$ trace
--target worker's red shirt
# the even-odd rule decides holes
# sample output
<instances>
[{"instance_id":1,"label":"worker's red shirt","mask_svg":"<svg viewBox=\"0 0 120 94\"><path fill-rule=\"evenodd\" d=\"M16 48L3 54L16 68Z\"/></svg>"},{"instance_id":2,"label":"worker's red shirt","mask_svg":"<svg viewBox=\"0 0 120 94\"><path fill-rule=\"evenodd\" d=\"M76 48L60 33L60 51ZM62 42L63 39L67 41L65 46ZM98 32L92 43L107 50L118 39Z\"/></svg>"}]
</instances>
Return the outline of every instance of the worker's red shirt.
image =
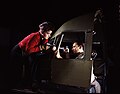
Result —
<instances>
[{"instance_id":1,"label":"worker's red shirt","mask_svg":"<svg viewBox=\"0 0 120 94\"><path fill-rule=\"evenodd\" d=\"M47 39L43 41L42 42L42 38L40 37L42 37L39 32L34 32L36 33L32 33L26 37L21 41L18 43L19 47L27 54L30 54L36 52L40 52L40 50L39 45L44 44L46 44L48 41L48 39Z\"/></svg>"}]
</instances>

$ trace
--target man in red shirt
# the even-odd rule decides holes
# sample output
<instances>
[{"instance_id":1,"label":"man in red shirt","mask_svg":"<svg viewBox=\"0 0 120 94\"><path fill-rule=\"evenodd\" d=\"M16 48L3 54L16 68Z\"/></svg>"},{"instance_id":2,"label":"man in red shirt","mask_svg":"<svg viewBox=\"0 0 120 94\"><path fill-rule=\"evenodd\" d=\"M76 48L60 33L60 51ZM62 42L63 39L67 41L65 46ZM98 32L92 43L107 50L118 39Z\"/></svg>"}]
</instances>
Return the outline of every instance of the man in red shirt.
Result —
<instances>
[{"instance_id":1,"label":"man in red shirt","mask_svg":"<svg viewBox=\"0 0 120 94\"><path fill-rule=\"evenodd\" d=\"M13 47L12 51L11 51L11 60L12 60L12 64L16 66L14 68L15 70L14 71L18 71L18 72L16 72L15 76L16 75L15 77L16 77L16 79L14 78L16 80L17 83L20 80L21 77L23 77L23 75L27 75L27 74L23 74L24 72L20 72L21 70L20 66L23 66L22 64L24 63L26 66L25 67L28 67L28 70L26 70L30 72L31 71L31 73L32 73L30 77L32 76L32 81L36 80L36 70L37 70L37 66L39 61L38 61L38 59L42 54L45 54L43 52L46 51L48 49L46 45L48 43L48 40L50 37L54 29L54 27L53 24L51 22L44 22L39 25L39 31L38 32L34 32L34 33L29 34L28 36L25 37L23 40L20 41L15 47ZM25 71L24 69L22 71ZM26 64L28 64L27 66ZM19 74L18 72L20 72ZM20 74L20 73L22 73L22 74ZM25 79L28 80L28 79ZM22 75L20 76L20 75ZM28 63L29 63L29 64ZM31 67L30 67L31 66ZM29 73L28 73L29 74ZM31 79L31 78L30 78ZM17 80L16 79L17 79Z\"/></svg>"}]
</instances>

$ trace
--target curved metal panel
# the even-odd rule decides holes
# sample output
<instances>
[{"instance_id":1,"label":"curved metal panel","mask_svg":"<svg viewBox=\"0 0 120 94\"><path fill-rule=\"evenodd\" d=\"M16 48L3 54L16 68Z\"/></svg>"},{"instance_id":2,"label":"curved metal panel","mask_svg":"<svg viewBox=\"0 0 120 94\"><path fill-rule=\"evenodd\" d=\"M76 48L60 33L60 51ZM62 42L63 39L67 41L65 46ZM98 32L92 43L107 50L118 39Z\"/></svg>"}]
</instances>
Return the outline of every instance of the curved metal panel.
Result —
<instances>
[{"instance_id":1,"label":"curved metal panel","mask_svg":"<svg viewBox=\"0 0 120 94\"><path fill-rule=\"evenodd\" d=\"M85 14L72 19L66 22L56 31L52 37L53 38L58 35L62 33L63 32L67 32L71 31L75 32L73 31L77 32L76 31L80 32L84 32L93 30L93 25L94 13L87 13L89 14Z\"/></svg>"}]
</instances>

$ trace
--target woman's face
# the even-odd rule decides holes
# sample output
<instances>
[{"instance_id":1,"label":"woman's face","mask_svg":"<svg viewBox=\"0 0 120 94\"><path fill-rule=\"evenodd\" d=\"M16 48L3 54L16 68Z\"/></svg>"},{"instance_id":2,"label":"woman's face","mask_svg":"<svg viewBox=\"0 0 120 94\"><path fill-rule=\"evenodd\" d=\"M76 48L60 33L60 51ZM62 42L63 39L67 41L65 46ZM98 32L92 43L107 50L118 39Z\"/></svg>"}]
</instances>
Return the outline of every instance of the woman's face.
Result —
<instances>
[{"instance_id":1,"label":"woman's face","mask_svg":"<svg viewBox=\"0 0 120 94\"><path fill-rule=\"evenodd\" d=\"M53 30L48 30L50 31L47 31L43 33L43 37L46 39L49 39L51 37L52 31Z\"/></svg>"}]
</instances>

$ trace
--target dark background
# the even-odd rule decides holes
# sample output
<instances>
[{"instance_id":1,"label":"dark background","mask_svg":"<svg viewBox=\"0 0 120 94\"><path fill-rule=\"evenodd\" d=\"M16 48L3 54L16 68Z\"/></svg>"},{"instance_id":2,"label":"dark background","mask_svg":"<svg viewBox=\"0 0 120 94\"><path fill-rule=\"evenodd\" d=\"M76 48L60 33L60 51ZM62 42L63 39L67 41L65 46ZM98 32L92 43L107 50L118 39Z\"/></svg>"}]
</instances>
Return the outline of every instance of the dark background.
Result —
<instances>
[{"instance_id":1,"label":"dark background","mask_svg":"<svg viewBox=\"0 0 120 94\"><path fill-rule=\"evenodd\" d=\"M1 55L0 62L0 88L3 89L9 88L9 77L11 76L9 72L11 67L9 63L9 55L11 48L26 36L32 32L39 30L38 26L41 22L46 21L50 21L54 23L56 28L55 27L56 30L65 22L71 19L72 18L79 16L83 14L91 12L95 12L98 8L102 8L104 12L105 17L105 21L107 25L107 32L104 34L106 38L107 44L106 44L108 48L107 51L108 56L112 62L112 65L109 74L109 84L108 82L109 88L107 89L111 92L115 92L119 90L119 89L120 88L115 85L119 83L119 63L120 59L119 54L120 50L119 49L120 47L118 30L119 32L118 10L119 12L118 5L119 5L117 0L60 0L62 1L54 0L43 0L39 1L39 2L35 0L33 1L19 1L17 0L13 2L11 1L0 1L0 57Z\"/></svg>"}]
</instances>

